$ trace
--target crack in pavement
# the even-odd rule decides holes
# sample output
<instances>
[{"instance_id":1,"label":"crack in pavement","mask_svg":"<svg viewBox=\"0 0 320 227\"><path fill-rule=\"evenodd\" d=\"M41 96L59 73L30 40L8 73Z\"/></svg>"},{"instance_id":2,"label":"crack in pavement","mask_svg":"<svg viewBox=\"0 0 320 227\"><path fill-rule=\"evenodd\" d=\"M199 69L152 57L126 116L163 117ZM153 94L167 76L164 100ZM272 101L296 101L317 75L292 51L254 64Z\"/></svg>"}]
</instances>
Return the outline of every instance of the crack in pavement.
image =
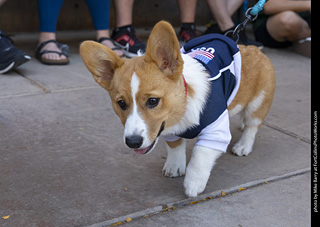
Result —
<instances>
[{"instance_id":1,"label":"crack in pavement","mask_svg":"<svg viewBox=\"0 0 320 227\"><path fill-rule=\"evenodd\" d=\"M31 79L23 74L17 70L14 70L14 72L18 74L20 76L25 79L33 85L38 88L42 91L41 93L37 92L32 92L19 94L5 95L1 96L0 99L16 97L20 97L36 95L43 94L66 92L74 91L87 90L87 89L100 88L98 85L93 85L81 87L74 87L58 89L54 90L50 90L40 83L36 81Z\"/></svg>"},{"instance_id":2,"label":"crack in pavement","mask_svg":"<svg viewBox=\"0 0 320 227\"><path fill-rule=\"evenodd\" d=\"M307 138L302 137L298 135L293 132L289 131L279 127L268 122L265 121L261 124L263 125L270 128L280 132L287 135L304 142L310 144L311 144L311 140Z\"/></svg>"},{"instance_id":3,"label":"crack in pavement","mask_svg":"<svg viewBox=\"0 0 320 227\"><path fill-rule=\"evenodd\" d=\"M27 80L33 85L41 89L45 94L50 93L50 91L44 87L44 86L37 82L31 79L24 75L19 71L18 70L14 70L15 74L16 73L22 77Z\"/></svg>"}]
</instances>

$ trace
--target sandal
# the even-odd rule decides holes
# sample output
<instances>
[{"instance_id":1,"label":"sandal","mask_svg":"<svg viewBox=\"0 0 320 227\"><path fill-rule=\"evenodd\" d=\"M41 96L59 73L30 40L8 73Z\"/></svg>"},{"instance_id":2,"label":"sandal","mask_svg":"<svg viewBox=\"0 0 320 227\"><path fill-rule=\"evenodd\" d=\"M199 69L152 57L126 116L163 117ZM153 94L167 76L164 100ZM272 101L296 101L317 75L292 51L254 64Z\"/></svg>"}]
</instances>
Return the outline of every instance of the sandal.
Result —
<instances>
[{"instance_id":1,"label":"sandal","mask_svg":"<svg viewBox=\"0 0 320 227\"><path fill-rule=\"evenodd\" d=\"M107 47L114 51L117 50L121 51L122 52L123 52L121 47L116 46L116 45L113 39L105 37L103 37L99 39L98 42L101 43L106 40L112 42L112 43L115 47L113 48ZM121 55L117 55L121 58L125 56L124 53Z\"/></svg>"},{"instance_id":2,"label":"sandal","mask_svg":"<svg viewBox=\"0 0 320 227\"><path fill-rule=\"evenodd\" d=\"M37 49L35 55L38 60L42 63L48 65L65 65L69 63L69 59L68 59L70 51L70 47L68 45L59 43L55 40L49 40L40 44ZM54 53L59 55L59 56L63 55L66 56L66 59L55 60L43 58L43 54L47 54L45 53ZM41 50L44 46L48 44L49 43L55 43L57 46L61 51L62 52L57 51L43 50L42 52Z\"/></svg>"}]
</instances>

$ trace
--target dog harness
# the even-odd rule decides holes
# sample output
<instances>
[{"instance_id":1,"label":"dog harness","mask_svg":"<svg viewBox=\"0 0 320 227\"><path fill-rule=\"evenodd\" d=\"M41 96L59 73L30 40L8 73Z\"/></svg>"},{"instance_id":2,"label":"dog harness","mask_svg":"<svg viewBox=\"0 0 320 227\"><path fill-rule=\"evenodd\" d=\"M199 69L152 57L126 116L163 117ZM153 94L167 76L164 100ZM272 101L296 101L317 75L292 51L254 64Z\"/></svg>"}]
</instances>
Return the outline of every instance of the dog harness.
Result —
<instances>
[{"instance_id":1,"label":"dog harness","mask_svg":"<svg viewBox=\"0 0 320 227\"><path fill-rule=\"evenodd\" d=\"M190 139L198 137L197 145L225 152L231 140L231 136L229 122L229 117L227 108L234 98L240 86L241 72L241 59L240 52L235 42L228 37L218 34L208 34L189 41L181 50L182 54L187 54L200 62L206 69L210 75L208 79L210 82L211 88L207 98L206 105L201 113L199 125L197 125L188 129L180 135L170 136L164 136L164 139L168 141L175 141L180 137Z\"/></svg>"}]
</instances>

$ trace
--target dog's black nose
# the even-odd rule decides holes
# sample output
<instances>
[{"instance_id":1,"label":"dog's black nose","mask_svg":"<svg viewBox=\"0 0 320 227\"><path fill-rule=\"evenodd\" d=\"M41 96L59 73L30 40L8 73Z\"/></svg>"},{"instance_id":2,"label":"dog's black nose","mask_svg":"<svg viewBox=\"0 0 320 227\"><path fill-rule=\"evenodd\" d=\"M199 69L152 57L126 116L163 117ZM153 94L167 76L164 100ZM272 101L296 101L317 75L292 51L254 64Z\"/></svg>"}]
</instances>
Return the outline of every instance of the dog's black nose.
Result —
<instances>
[{"instance_id":1,"label":"dog's black nose","mask_svg":"<svg viewBox=\"0 0 320 227\"><path fill-rule=\"evenodd\" d=\"M143 142L143 138L141 136L137 135L134 135L132 136L127 137L126 136L125 141L128 147L133 148L140 148Z\"/></svg>"}]
</instances>

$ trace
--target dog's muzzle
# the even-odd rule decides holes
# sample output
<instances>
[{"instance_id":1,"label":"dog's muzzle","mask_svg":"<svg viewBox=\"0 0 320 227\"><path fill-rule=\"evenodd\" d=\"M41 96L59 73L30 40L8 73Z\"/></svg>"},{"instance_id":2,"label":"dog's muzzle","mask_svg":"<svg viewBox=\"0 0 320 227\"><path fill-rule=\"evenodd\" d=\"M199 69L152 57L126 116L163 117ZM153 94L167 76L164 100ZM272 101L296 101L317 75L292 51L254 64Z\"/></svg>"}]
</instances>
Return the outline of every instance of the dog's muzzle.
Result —
<instances>
[{"instance_id":1,"label":"dog's muzzle","mask_svg":"<svg viewBox=\"0 0 320 227\"><path fill-rule=\"evenodd\" d=\"M134 135L125 137L125 142L128 147L134 149L134 151L138 154L146 154L152 151L155 146L162 131L164 130L165 122L163 122L158 132L156 139L148 146L144 148L140 148L142 145L144 140L142 136L138 135Z\"/></svg>"}]
</instances>

